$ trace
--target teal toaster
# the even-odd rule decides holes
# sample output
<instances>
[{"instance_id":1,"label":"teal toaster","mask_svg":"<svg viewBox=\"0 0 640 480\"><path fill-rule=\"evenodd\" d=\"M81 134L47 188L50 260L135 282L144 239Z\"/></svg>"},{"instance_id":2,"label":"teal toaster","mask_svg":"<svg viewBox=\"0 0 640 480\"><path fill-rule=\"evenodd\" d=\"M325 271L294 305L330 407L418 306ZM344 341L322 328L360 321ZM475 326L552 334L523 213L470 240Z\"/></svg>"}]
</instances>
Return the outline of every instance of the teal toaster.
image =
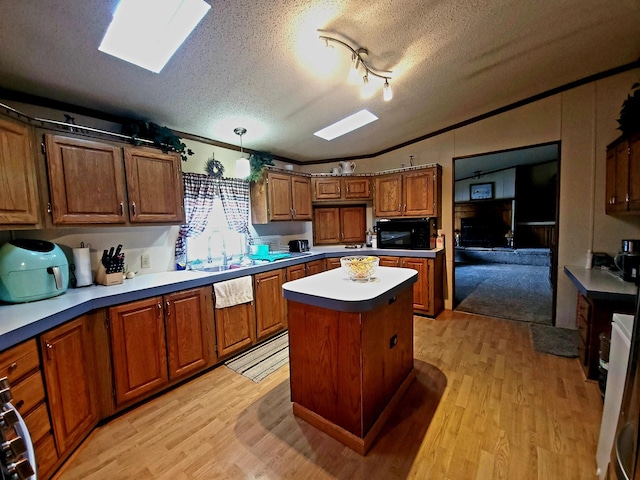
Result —
<instances>
[{"instance_id":1,"label":"teal toaster","mask_svg":"<svg viewBox=\"0 0 640 480\"><path fill-rule=\"evenodd\" d=\"M69 282L69 267L67 257L59 246L51 242L31 239L18 239L9 241L0 247L0 300L5 302L14 303L28 302L53 297L63 293L67 290Z\"/></svg>"}]
</instances>

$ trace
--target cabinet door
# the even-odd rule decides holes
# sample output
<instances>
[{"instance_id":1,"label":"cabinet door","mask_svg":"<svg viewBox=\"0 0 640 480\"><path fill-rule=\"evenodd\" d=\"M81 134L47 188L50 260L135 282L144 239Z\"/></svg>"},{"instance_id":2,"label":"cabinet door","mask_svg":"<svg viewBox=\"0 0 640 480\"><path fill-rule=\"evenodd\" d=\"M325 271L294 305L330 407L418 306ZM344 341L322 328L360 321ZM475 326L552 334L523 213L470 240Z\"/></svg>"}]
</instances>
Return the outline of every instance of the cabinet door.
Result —
<instances>
[{"instance_id":1,"label":"cabinet door","mask_svg":"<svg viewBox=\"0 0 640 480\"><path fill-rule=\"evenodd\" d=\"M86 317L83 316L47 332L41 336L45 378L55 439L59 455L64 455L70 448L74 448L92 429L97 423L97 415L95 387L93 381L95 377L94 364Z\"/></svg>"},{"instance_id":2,"label":"cabinet door","mask_svg":"<svg viewBox=\"0 0 640 480\"><path fill-rule=\"evenodd\" d=\"M312 220L311 184L310 178L295 175L291 177L291 194L292 198L293 220Z\"/></svg>"},{"instance_id":3,"label":"cabinet door","mask_svg":"<svg viewBox=\"0 0 640 480\"><path fill-rule=\"evenodd\" d=\"M401 264L403 268L410 268L418 271L418 280L413 286L413 300L414 310L422 311L426 313L430 313L431 307L428 279L428 259L412 258L401 258Z\"/></svg>"},{"instance_id":4,"label":"cabinet door","mask_svg":"<svg viewBox=\"0 0 640 480\"><path fill-rule=\"evenodd\" d=\"M46 139L47 163L49 178L53 224L126 223L125 208L126 201L124 173L121 149L104 143L47 134Z\"/></svg>"},{"instance_id":5,"label":"cabinet door","mask_svg":"<svg viewBox=\"0 0 640 480\"><path fill-rule=\"evenodd\" d=\"M606 175L605 194L606 198L605 207L605 211L608 215L616 212L616 172L617 168L616 161L616 146L612 146L607 149L606 156Z\"/></svg>"},{"instance_id":6,"label":"cabinet door","mask_svg":"<svg viewBox=\"0 0 640 480\"><path fill-rule=\"evenodd\" d=\"M379 264L380 266L391 267L400 267L400 257L386 256L379 256Z\"/></svg>"},{"instance_id":7,"label":"cabinet door","mask_svg":"<svg viewBox=\"0 0 640 480\"><path fill-rule=\"evenodd\" d=\"M31 148L30 133L27 126L4 120L0 120L0 225L34 225L38 223L38 206L34 156Z\"/></svg>"},{"instance_id":8,"label":"cabinet door","mask_svg":"<svg viewBox=\"0 0 640 480\"><path fill-rule=\"evenodd\" d=\"M627 141L624 141L616 145L616 156L615 193L613 207L613 212L625 212L628 208L628 204L627 200L629 180L629 145Z\"/></svg>"},{"instance_id":9,"label":"cabinet door","mask_svg":"<svg viewBox=\"0 0 640 480\"><path fill-rule=\"evenodd\" d=\"M434 169L430 168L411 173L403 173L403 215L410 216L431 216L435 215L434 189L435 182Z\"/></svg>"},{"instance_id":10,"label":"cabinet door","mask_svg":"<svg viewBox=\"0 0 640 480\"><path fill-rule=\"evenodd\" d=\"M253 302L220 309L215 309L215 318L217 347L218 359L221 360L228 357L249 347L256 343L256 331L255 310Z\"/></svg>"},{"instance_id":11,"label":"cabinet door","mask_svg":"<svg viewBox=\"0 0 640 480\"><path fill-rule=\"evenodd\" d=\"M340 213L339 207L323 207L314 209L314 219L313 223L314 237L314 245L333 244L337 244L341 242Z\"/></svg>"},{"instance_id":12,"label":"cabinet door","mask_svg":"<svg viewBox=\"0 0 640 480\"><path fill-rule=\"evenodd\" d=\"M345 243L365 243L366 227L366 211L365 207L340 207L340 223L342 235L342 241Z\"/></svg>"},{"instance_id":13,"label":"cabinet door","mask_svg":"<svg viewBox=\"0 0 640 480\"><path fill-rule=\"evenodd\" d=\"M284 269L270 271L254 275L255 283L255 290L257 337L258 341L286 328L287 323L284 298L282 294L282 286L284 282Z\"/></svg>"},{"instance_id":14,"label":"cabinet door","mask_svg":"<svg viewBox=\"0 0 640 480\"><path fill-rule=\"evenodd\" d=\"M286 280L289 281L297 280L306 276L306 268L305 263L292 266L286 268Z\"/></svg>"},{"instance_id":15,"label":"cabinet door","mask_svg":"<svg viewBox=\"0 0 640 480\"><path fill-rule=\"evenodd\" d=\"M130 221L134 223L184 223L183 202L183 187L180 158L177 154L167 154L142 148L125 148L124 153L129 203L129 211Z\"/></svg>"},{"instance_id":16,"label":"cabinet door","mask_svg":"<svg viewBox=\"0 0 640 480\"><path fill-rule=\"evenodd\" d=\"M271 172L267 172L267 182L269 217L270 220L292 220L292 202L290 176Z\"/></svg>"},{"instance_id":17,"label":"cabinet door","mask_svg":"<svg viewBox=\"0 0 640 480\"><path fill-rule=\"evenodd\" d=\"M352 178L344 178L344 199L367 199L371 198L370 179L366 177L356 177Z\"/></svg>"},{"instance_id":18,"label":"cabinet door","mask_svg":"<svg viewBox=\"0 0 640 480\"><path fill-rule=\"evenodd\" d=\"M318 178L314 179L313 200L337 200L341 199L341 184L340 177L334 177L330 178Z\"/></svg>"},{"instance_id":19,"label":"cabinet door","mask_svg":"<svg viewBox=\"0 0 640 480\"><path fill-rule=\"evenodd\" d=\"M118 405L137 399L160 388L168 383L168 376L166 354L165 331L161 296L109 308L109 313L116 400Z\"/></svg>"},{"instance_id":20,"label":"cabinet door","mask_svg":"<svg viewBox=\"0 0 640 480\"><path fill-rule=\"evenodd\" d=\"M337 268L341 268L341 265L340 258L327 258L326 261L326 269L329 270Z\"/></svg>"},{"instance_id":21,"label":"cabinet door","mask_svg":"<svg viewBox=\"0 0 640 480\"><path fill-rule=\"evenodd\" d=\"M326 270L326 266L325 265L326 263L324 259L320 260L317 260L309 262L306 263L306 275L309 276L322 272Z\"/></svg>"},{"instance_id":22,"label":"cabinet door","mask_svg":"<svg viewBox=\"0 0 640 480\"><path fill-rule=\"evenodd\" d=\"M213 336L213 318L211 309L212 304L210 288L203 287L195 289L178 292L165 296L165 319L169 377L171 380L190 375L207 367L210 363L211 354L210 349L210 340Z\"/></svg>"},{"instance_id":23,"label":"cabinet door","mask_svg":"<svg viewBox=\"0 0 640 480\"><path fill-rule=\"evenodd\" d=\"M400 174L395 174L391 175L387 175L375 178L374 203L374 215L377 217L393 217L402 215L402 178Z\"/></svg>"},{"instance_id":24,"label":"cabinet door","mask_svg":"<svg viewBox=\"0 0 640 480\"><path fill-rule=\"evenodd\" d=\"M629 148L630 148L628 160L629 164L629 185L628 189L629 195L629 199L628 210L636 212L640 211L640 132L636 133L637 134L632 135L629 141Z\"/></svg>"}]
</instances>

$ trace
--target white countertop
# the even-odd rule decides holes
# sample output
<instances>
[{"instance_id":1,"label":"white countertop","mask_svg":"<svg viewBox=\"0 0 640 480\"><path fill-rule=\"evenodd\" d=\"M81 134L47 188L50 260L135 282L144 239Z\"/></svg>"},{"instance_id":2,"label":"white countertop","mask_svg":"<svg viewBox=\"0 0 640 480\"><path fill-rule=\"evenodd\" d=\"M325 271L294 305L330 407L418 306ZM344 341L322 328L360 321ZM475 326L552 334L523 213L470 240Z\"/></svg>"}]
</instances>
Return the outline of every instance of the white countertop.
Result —
<instances>
[{"instance_id":1,"label":"white countertop","mask_svg":"<svg viewBox=\"0 0 640 480\"><path fill-rule=\"evenodd\" d=\"M416 282L418 273L416 270L405 268L379 267L370 281L364 282L350 280L341 268L331 270L285 283L283 287L284 295L286 299L340 311L346 311L353 312L370 310L382 302Z\"/></svg>"},{"instance_id":2,"label":"white countertop","mask_svg":"<svg viewBox=\"0 0 640 480\"><path fill-rule=\"evenodd\" d=\"M572 266L565 266L564 269L567 275L582 294L597 300L624 301L635 301L638 289L633 282L627 282L608 270L596 269L589 269Z\"/></svg>"}]
</instances>

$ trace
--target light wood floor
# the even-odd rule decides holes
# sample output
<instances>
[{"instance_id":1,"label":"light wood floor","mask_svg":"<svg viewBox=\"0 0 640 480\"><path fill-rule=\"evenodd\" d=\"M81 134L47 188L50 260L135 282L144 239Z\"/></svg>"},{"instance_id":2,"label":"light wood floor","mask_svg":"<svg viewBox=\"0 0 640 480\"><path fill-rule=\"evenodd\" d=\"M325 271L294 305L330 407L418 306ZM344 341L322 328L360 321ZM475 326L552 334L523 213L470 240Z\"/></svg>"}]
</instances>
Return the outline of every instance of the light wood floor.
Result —
<instances>
[{"instance_id":1,"label":"light wood floor","mask_svg":"<svg viewBox=\"0 0 640 480\"><path fill-rule=\"evenodd\" d=\"M363 458L292 415L289 397L288 368L284 367L257 384L222 366L114 420L93 432L60 473L58 479L284 479L415 479L458 480L473 479L562 480L595 478L595 453L602 407L597 384L585 381L578 360L535 353L531 347L527 324L447 311L435 320L415 316L415 351L417 378L367 456Z\"/></svg>"}]
</instances>

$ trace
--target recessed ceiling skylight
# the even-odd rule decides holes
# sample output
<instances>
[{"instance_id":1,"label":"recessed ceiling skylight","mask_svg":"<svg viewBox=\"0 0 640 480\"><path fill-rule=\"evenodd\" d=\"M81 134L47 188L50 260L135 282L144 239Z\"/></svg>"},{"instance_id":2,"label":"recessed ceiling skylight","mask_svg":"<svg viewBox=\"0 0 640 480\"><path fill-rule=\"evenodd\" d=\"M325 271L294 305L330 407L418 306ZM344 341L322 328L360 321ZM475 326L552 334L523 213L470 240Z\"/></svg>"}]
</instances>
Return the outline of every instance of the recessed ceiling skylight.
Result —
<instances>
[{"instance_id":1,"label":"recessed ceiling skylight","mask_svg":"<svg viewBox=\"0 0 640 480\"><path fill-rule=\"evenodd\" d=\"M316 132L313 134L329 141L366 125L378 119L379 118L367 110L364 109L343 119Z\"/></svg>"},{"instance_id":2,"label":"recessed ceiling skylight","mask_svg":"<svg viewBox=\"0 0 640 480\"><path fill-rule=\"evenodd\" d=\"M211 7L202 0L120 0L106 33L99 47L101 51L154 72L159 73L171 57Z\"/></svg>"}]
</instances>

